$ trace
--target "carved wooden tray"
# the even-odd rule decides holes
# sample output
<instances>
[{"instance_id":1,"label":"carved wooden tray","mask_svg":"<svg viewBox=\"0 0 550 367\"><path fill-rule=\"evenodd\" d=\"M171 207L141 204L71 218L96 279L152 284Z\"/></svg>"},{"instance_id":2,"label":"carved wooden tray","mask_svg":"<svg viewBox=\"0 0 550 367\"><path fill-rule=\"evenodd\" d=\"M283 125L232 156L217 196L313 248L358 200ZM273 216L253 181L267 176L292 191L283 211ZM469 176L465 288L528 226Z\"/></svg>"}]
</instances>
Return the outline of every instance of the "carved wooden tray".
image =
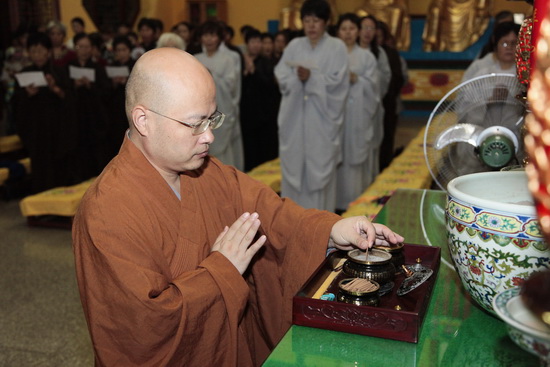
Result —
<instances>
[{"instance_id":1,"label":"carved wooden tray","mask_svg":"<svg viewBox=\"0 0 550 367\"><path fill-rule=\"evenodd\" d=\"M430 299L440 265L440 248L420 245L404 244L405 264L414 264L419 257L422 261L422 265L429 267L434 271L433 275L424 283L414 290L404 296L397 296L396 292L404 279L404 275L397 275L394 280L395 286L391 292L381 297L379 307L360 306L334 301L329 301L313 298L326 283L327 279L334 277L333 268L341 259L346 257L346 253L342 251L333 252L319 267L293 299L293 323L299 325L346 332L416 343L418 342L421 325ZM337 295L337 285L340 280L348 277L341 271L329 284L327 291Z\"/></svg>"}]
</instances>

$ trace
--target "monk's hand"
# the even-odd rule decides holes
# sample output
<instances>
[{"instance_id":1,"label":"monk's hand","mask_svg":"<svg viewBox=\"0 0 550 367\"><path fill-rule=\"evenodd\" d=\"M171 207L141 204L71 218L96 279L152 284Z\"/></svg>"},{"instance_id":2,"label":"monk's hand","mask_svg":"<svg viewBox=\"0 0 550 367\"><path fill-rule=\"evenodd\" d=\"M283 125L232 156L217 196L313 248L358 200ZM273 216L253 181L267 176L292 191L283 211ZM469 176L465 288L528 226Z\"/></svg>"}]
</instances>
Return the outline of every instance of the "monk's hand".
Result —
<instances>
[{"instance_id":1,"label":"monk's hand","mask_svg":"<svg viewBox=\"0 0 550 367\"><path fill-rule=\"evenodd\" d=\"M212 251L218 251L226 257L236 268L240 274L244 273L253 257L259 249L263 246L266 241L266 236L262 235L256 242L252 243L260 226L259 214L255 213L244 213L229 227L226 226L220 234L212 247Z\"/></svg>"},{"instance_id":2,"label":"monk's hand","mask_svg":"<svg viewBox=\"0 0 550 367\"><path fill-rule=\"evenodd\" d=\"M396 244L404 241L403 237L395 233L384 225L371 223L366 217L360 216L342 219L334 224L332 228L328 248L337 248L341 250L350 250L354 248L365 249L372 247L374 245L385 245Z\"/></svg>"}]
</instances>

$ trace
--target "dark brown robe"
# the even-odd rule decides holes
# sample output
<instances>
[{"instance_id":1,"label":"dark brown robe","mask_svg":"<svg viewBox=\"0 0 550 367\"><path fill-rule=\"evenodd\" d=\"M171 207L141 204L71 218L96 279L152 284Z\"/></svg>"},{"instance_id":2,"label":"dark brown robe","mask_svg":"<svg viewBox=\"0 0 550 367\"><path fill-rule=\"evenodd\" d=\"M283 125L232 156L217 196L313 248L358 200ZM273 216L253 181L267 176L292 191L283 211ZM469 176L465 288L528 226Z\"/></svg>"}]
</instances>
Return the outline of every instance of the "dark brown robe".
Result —
<instances>
[{"instance_id":1,"label":"dark brown robe","mask_svg":"<svg viewBox=\"0 0 550 367\"><path fill-rule=\"evenodd\" d=\"M79 289L95 352L97 366L259 366L290 327L293 296L324 258L331 228L340 217L328 212L303 209L290 200L281 199L273 190L213 158L207 159L201 169L181 174L181 202L173 191L130 140L126 138L119 155L110 163L84 196L74 221L73 240ZM256 255L243 277L220 252L211 252L211 247L225 226L230 226L244 211L260 213L261 234L266 234L268 241Z\"/></svg>"}]
</instances>

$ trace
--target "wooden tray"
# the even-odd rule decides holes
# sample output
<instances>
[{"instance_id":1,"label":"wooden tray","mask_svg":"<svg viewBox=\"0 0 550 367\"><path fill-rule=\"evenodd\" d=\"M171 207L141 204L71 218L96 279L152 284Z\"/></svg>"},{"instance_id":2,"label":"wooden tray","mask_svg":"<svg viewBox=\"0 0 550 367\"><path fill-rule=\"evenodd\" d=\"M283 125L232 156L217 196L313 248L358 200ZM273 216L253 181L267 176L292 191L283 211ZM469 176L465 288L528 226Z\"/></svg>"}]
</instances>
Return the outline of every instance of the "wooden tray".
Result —
<instances>
[{"instance_id":1,"label":"wooden tray","mask_svg":"<svg viewBox=\"0 0 550 367\"><path fill-rule=\"evenodd\" d=\"M414 290L403 296L397 296L396 292L404 279L404 275L397 275L394 280L395 286L391 292L381 297L379 306L375 307L367 306L360 306L333 301L328 301L312 298L332 272L333 268L341 259L346 257L346 253L342 251L334 252L323 262L293 299L293 323L299 325L404 341L418 343L421 325L430 299L440 265L440 248L420 245L404 244L405 264L414 264L417 258L422 259L422 265L429 267L434 271L433 275L424 283ZM328 285L327 291L337 295L337 285L340 280L349 277L342 272Z\"/></svg>"}]
</instances>

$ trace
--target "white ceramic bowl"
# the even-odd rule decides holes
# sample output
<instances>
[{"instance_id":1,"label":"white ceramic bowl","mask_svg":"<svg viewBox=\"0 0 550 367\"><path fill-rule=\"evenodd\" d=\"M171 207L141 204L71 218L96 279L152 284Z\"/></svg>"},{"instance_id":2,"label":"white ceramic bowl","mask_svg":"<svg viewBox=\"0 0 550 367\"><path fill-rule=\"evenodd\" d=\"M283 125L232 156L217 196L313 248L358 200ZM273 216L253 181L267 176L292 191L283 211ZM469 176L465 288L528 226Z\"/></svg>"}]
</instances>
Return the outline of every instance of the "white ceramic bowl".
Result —
<instances>
[{"instance_id":1,"label":"white ceramic bowl","mask_svg":"<svg viewBox=\"0 0 550 367\"><path fill-rule=\"evenodd\" d=\"M527 186L527 178L524 171L499 171L478 173L461 176L452 180L447 187L448 197L446 211L446 225L449 250L463 284L470 294L483 308L492 313L492 300L496 294L506 289L520 285L534 272L550 268L550 249L544 239L538 224L537 216L532 197Z\"/></svg>"},{"instance_id":2,"label":"white ceramic bowl","mask_svg":"<svg viewBox=\"0 0 550 367\"><path fill-rule=\"evenodd\" d=\"M508 332L511 339L519 346L523 349L533 354L538 356L545 365L550 364L550 328L528 310L519 294L519 287L503 290L493 298L493 308L496 313L507 325Z\"/></svg>"}]
</instances>

